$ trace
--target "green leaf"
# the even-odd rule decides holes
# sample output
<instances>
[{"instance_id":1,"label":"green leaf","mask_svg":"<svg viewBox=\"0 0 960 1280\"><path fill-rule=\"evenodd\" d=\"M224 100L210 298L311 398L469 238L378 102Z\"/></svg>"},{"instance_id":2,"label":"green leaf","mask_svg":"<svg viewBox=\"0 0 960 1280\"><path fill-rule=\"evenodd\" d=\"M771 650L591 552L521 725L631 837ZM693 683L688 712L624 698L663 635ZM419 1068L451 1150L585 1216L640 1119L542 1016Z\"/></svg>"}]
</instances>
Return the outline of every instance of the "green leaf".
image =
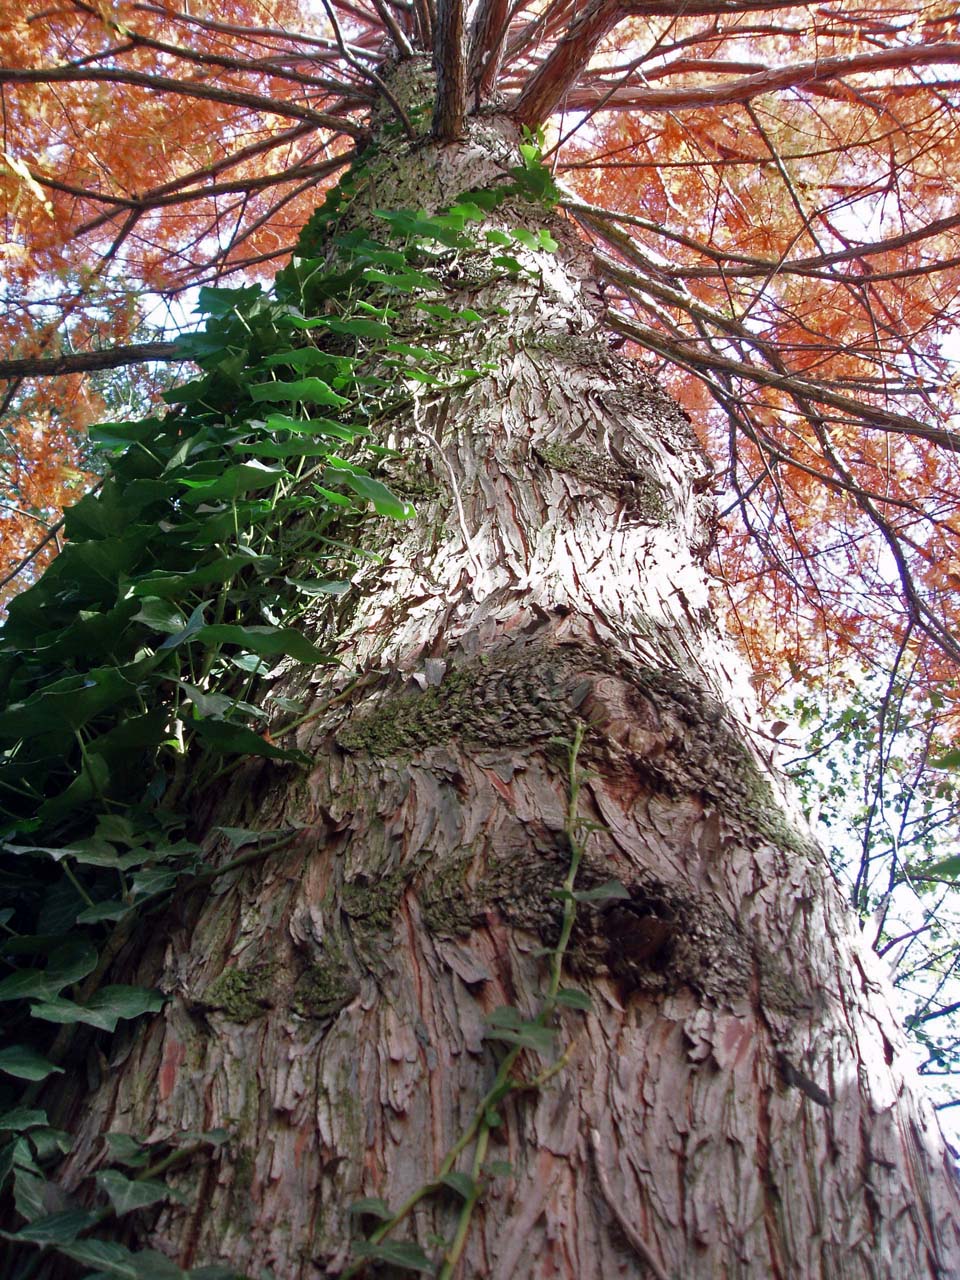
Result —
<instances>
[{"instance_id":1,"label":"green leaf","mask_svg":"<svg viewBox=\"0 0 960 1280\"><path fill-rule=\"evenodd\" d=\"M364 1197L351 1203L348 1212L353 1215L370 1215L384 1221L390 1220L394 1215L384 1200L376 1197Z\"/></svg>"},{"instance_id":2,"label":"green leaf","mask_svg":"<svg viewBox=\"0 0 960 1280\"><path fill-rule=\"evenodd\" d=\"M522 227L512 229L511 234L514 240L530 250L537 250L540 246L539 239L536 234Z\"/></svg>"},{"instance_id":3,"label":"green leaf","mask_svg":"<svg viewBox=\"0 0 960 1280\"><path fill-rule=\"evenodd\" d=\"M356 425L346 426L325 418L296 419L280 414L268 414L265 425L268 430L275 431L285 430L295 434L321 434L348 441L352 441L359 435L369 434L366 428Z\"/></svg>"},{"instance_id":4,"label":"green leaf","mask_svg":"<svg viewBox=\"0 0 960 1280\"><path fill-rule=\"evenodd\" d=\"M45 1178L37 1172L30 1171L18 1166L14 1170L14 1204L17 1212L30 1223L46 1216L46 1200L48 1184Z\"/></svg>"},{"instance_id":5,"label":"green leaf","mask_svg":"<svg viewBox=\"0 0 960 1280\"><path fill-rule=\"evenodd\" d=\"M352 588L353 584L348 581L336 580L326 580L308 581L293 579L287 577L283 580L289 585L295 588L299 594L309 597L314 597L330 595L338 596L344 594Z\"/></svg>"},{"instance_id":6,"label":"green leaf","mask_svg":"<svg viewBox=\"0 0 960 1280\"><path fill-rule=\"evenodd\" d=\"M18 1044L0 1050L0 1071L18 1078L31 1081L40 1081L55 1073L63 1073L63 1067L54 1065L30 1047Z\"/></svg>"},{"instance_id":7,"label":"green leaf","mask_svg":"<svg viewBox=\"0 0 960 1280\"><path fill-rule=\"evenodd\" d=\"M220 753L262 756L299 762L303 762L306 758L301 752L284 750L267 741L251 729L227 721L202 719L190 722L189 726L205 745Z\"/></svg>"},{"instance_id":8,"label":"green leaf","mask_svg":"<svg viewBox=\"0 0 960 1280\"><path fill-rule=\"evenodd\" d=\"M908 869L911 876L920 880L933 878L954 880L960 877L960 856L956 855L925 866L913 866Z\"/></svg>"},{"instance_id":9,"label":"green leaf","mask_svg":"<svg viewBox=\"0 0 960 1280\"><path fill-rule=\"evenodd\" d=\"M471 1176L463 1172L451 1171L441 1177L438 1182L452 1190L465 1200L471 1200L477 1194L478 1184Z\"/></svg>"},{"instance_id":10,"label":"green leaf","mask_svg":"<svg viewBox=\"0 0 960 1280\"><path fill-rule=\"evenodd\" d=\"M184 595L198 586L221 584L230 580L243 571L252 568L264 574L277 566L276 557L255 555L248 553L235 553L218 559L197 569L175 574L156 573L139 578L132 587L132 595L139 597L153 597L163 600ZM159 629L173 633L175 629L171 624L175 612L168 607L168 612L164 614L154 605L154 613L164 619ZM270 471L254 462L243 466ZM184 500L189 502L194 500L195 495L188 495ZM213 495L207 490L203 496L204 500ZM245 468L232 468L237 472ZM183 626L182 617L178 625Z\"/></svg>"},{"instance_id":11,"label":"green leaf","mask_svg":"<svg viewBox=\"0 0 960 1280\"><path fill-rule=\"evenodd\" d=\"M72 1243L80 1233L95 1225L100 1219L100 1215L92 1212L74 1210L41 1217L15 1232L0 1232L0 1236L8 1240L44 1244L60 1245Z\"/></svg>"},{"instance_id":12,"label":"green leaf","mask_svg":"<svg viewBox=\"0 0 960 1280\"><path fill-rule=\"evenodd\" d=\"M124 1133L106 1133L104 1136L114 1161L129 1167L145 1167L151 1159L151 1153L148 1147L132 1135Z\"/></svg>"},{"instance_id":13,"label":"green leaf","mask_svg":"<svg viewBox=\"0 0 960 1280\"><path fill-rule=\"evenodd\" d=\"M101 1240L84 1240L60 1247L60 1251L73 1260L87 1266L96 1268L99 1276L119 1277L123 1280L185 1280L185 1273L174 1263L163 1255L153 1250L133 1252L118 1242Z\"/></svg>"},{"instance_id":14,"label":"green leaf","mask_svg":"<svg viewBox=\"0 0 960 1280\"><path fill-rule=\"evenodd\" d=\"M5 708L0 726L0 740L13 741L22 738L30 738L56 729L67 737L104 711L136 695L137 686L116 667L97 667L79 676L69 676L48 685L45 689L21 702L12 703Z\"/></svg>"},{"instance_id":15,"label":"green leaf","mask_svg":"<svg viewBox=\"0 0 960 1280\"><path fill-rule=\"evenodd\" d=\"M363 273L365 278L370 281L382 283L401 292L409 293L419 289L435 292L440 290L441 286L439 282L426 274L415 271L407 271L400 274L391 274L368 268Z\"/></svg>"},{"instance_id":16,"label":"green leaf","mask_svg":"<svg viewBox=\"0 0 960 1280\"><path fill-rule=\"evenodd\" d=\"M66 986L87 976L97 964L98 952L88 941L74 938L49 951L46 968L42 969L25 969L9 975L0 982L0 1001L25 998L52 999Z\"/></svg>"},{"instance_id":17,"label":"green leaf","mask_svg":"<svg viewBox=\"0 0 960 1280\"><path fill-rule=\"evenodd\" d=\"M517 1009L511 1006L505 1006L493 1011L484 1018L487 1028L484 1032L484 1038L501 1041L544 1053L551 1051L555 1042L556 1031L539 1023L525 1020Z\"/></svg>"},{"instance_id":18,"label":"green leaf","mask_svg":"<svg viewBox=\"0 0 960 1280\"><path fill-rule=\"evenodd\" d=\"M589 1012L593 1011L593 1004L589 995L581 990L574 988L561 988L557 993L555 999L557 1003L563 1006Z\"/></svg>"},{"instance_id":19,"label":"green leaf","mask_svg":"<svg viewBox=\"0 0 960 1280\"><path fill-rule=\"evenodd\" d=\"M960 769L960 749L953 749L936 759L929 762L931 767L936 769L949 770Z\"/></svg>"},{"instance_id":20,"label":"green leaf","mask_svg":"<svg viewBox=\"0 0 960 1280\"><path fill-rule=\"evenodd\" d=\"M109 1198L115 1212L119 1216L171 1198L182 1201L183 1197L162 1181L153 1179L132 1180L116 1170L105 1170L96 1174L96 1181L99 1187Z\"/></svg>"},{"instance_id":21,"label":"green leaf","mask_svg":"<svg viewBox=\"0 0 960 1280\"><path fill-rule=\"evenodd\" d=\"M20 1107L0 1115L0 1131L14 1131L21 1132L37 1126L44 1126L48 1124L47 1114L44 1110L31 1109Z\"/></svg>"},{"instance_id":22,"label":"green leaf","mask_svg":"<svg viewBox=\"0 0 960 1280\"><path fill-rule=\"evenodd\" d=\"M259 283L235 288L227 288L206 286L199 289L197 305L195 309L198 313L222 318L234 312L248 312L252 303L263 294Z\"/></svg>"},{"instance_id":23,"label":"green leaf","mask_svg":"<svg viewBox=\"0 0 960 1280\"><path fill-rule=\"evenodd\" d=\"M91 924L119 920L131 910L130 904L117 900L100 902L91 907L86 908L77 915L76 919L78 923L87 923Z\"/></svg>"},{"instance_id":24,"label":"green leaf","mask_svg":"<svg viewBox=\"0 0 960 1280\"><path fill-rule=\"evenodd\" d=\"M269 402L298 401L325 404L338 407L346 405L349 401L337 393L325 382L319 378L311 377L288 382L278 381L252 385L248 388L252 400L257 403Z\"/></svg>"},{"instance_id":25,"label":"green leaf","mask_svg":"<svg viewBox=\"0 0 960 1280\"><path fill-rule=\"evenodd\" d=\"M354 1251L357 1257L387 1263L404 1269L421 1272L434 1271L434 1265L419 1245L414 1242L385 1240L377 1244L364 1241L355 1242Z\"/></svg>"},{"instance_id":26,"label":"green leaf","mask_svg":"<svg viewBox=\"0 0 960 1280\"><path fill-rule=\"evenodd\" d=\"M611 899L630 899L631 895L627 889L617 880L611 880L600 885L586 890L574 891L572 895L576 902L593 902Z\"/></svg>"},{"instance_id":27,"label":"green leaf","mask_svg":"<svg viewBox=\"0 0 960 1280\"><path fill-rule=\"evenodd\" d=\"M377 513L397 519L410 519L415 513L413 505L398 498L385 485L371 477L345 471L340 478L361 497L372 502Z\"/></svg>"},{"instance_id":28,"label":"green leaf","mask_svg":"<svg viewBox=\"0 0 960 1280\"><path fill-rule=\"evenodd\" d=\"M60 1024L84 1023L112 1033L116 1028L117 1020L136 1018L146 1013L157 1013L166 1001L158 991L120 985L111 985L100 989L83 1006L68 1000L56 1000L31 1006L31 1015L40 1019Z\"/></svg>"},{"instance_id":29,"label":"green leaf","mask_svg":"<svg viewBox=\"0 0 960 1280\"><path fill-rule=\"evenodd\" d=\"M207 642L235 644L261 656L289 656L306 663L330 663L330 657L309 641L301 632L289 627L253 626L246 627L229 624L212 624L201 628L199 638Z\"/></svg>"},{"instance_id":30,"label":"green leaf","mask_svg":"<svg viewBox=\"0 0 960 1280\"><path fill-rule=\"evenodd\" d=\"M262 360L262 366L269 368L280 366L290 366L302 375L321 368L340 373L348 373L357 360L325 352L313 346L295 348L272 352Z\"/></svg>"},{"instance_id":31,"label":"green leaf","mask_svg":"<svg viewBox=\"0 0 960 1280\"><path fill-rule=\"evenodd\" d=\"M254 459L225 469L222 473L213 478L191 479L185 476L179 482L189 490L180 500L185 503L204 503L219 499L233 499L244 493L272 486L290 474L284 468L267 466ZM159 590L143 594L162 594Z\"/></svg>"}]
</instances>

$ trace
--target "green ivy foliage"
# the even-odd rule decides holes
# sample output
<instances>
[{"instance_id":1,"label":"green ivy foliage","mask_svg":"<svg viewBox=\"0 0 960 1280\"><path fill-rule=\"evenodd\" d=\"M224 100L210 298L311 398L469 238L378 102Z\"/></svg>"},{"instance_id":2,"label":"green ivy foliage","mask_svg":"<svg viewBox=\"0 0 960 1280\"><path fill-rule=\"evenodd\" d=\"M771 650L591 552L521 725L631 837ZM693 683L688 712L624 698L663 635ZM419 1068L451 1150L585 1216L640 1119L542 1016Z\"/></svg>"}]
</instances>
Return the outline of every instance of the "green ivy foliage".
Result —
<instances>
[{"instance_id":1,"label":"green ivy foliage","mask_svg":"<svg viewBox=\"0 0 960 1280\"><path fill-rule=\"evenodd\" d=\"M47 1176L71 1144L37 1103L44 1080L63 1072L76 1030L110 1035L119 1023L163 1008L159 992L105 982L116 953L181 886L212 878L229 868L209 866L189 824L190 798L249 756L306 764L299 752L278 744L304 708L283 698L265 701L264 679L278 663L327 663L320 606L355 591L356 568L374 556L362 544L371 519L406 520L414 511L377 473L392 452L377 441L383 424L412 401L411 384L453 393L484 374L456 361L457 336L490 319L443 302L449 262L468 255L483 259L492 278L535 270L521 264L517 251L553 252L558 244L546 231L481 229L488 212L509 196L549 203L556 193L534 143L526 142L508 183L494 190L471 193L439 216L405 209L378 214L384 235L339 226L365 176L356 166L306 225L293 258L267 293L258 285L200 290L204 328L178 342L199 375L165 394L167 415L101 425L90 432L105 473L100 485L65 513L66 547L40 579L12 602L0 635L0 1030L0 1188L9 1187L23 1226L7 1233L6 1275L32 1275L41 1250L52 1249L99 1276L183 1277L171 1260L90 1233L172 1194L160 1177L169 1167L225 1140L223 1132L180 1135L175 1148L151 1148L126 1135L106 1135L112 1159L96 1177L103 1208L80 1209ZM238 854L229 867L282 846L290 833L221 830ZM234 1274L230 1268L204 1267L188 1274L209 1280ZM416 314L416 341L397 318ZM266 733L279 710L291 719Z\"/></svg>"}]
</instances>

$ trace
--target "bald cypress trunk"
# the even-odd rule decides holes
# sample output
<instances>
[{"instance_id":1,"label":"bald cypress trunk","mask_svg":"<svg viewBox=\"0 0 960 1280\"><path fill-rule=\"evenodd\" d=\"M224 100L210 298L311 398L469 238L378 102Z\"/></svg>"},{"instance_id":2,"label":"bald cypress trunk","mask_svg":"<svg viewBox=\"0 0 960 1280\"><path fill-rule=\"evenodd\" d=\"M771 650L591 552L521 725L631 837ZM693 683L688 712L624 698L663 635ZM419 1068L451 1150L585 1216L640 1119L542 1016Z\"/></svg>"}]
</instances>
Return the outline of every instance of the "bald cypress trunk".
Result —
<instances>
[{"instance_id":1,"label":"bald cypress trunk","mask_svg":"<svg viewBox=\"0 0 960 1280\"><path fill-rule=\"evenodd\" d=\"M170 1003L94 1065L91 1091L62 1094L60 1118L79 1134L65 1182L74 1187L102 1160L103 1129L157 1139L223 1127L228 1140L171 1176L186 1198L143 1222L144 1238L184 1267L224 1261L246 1275L298 1280L345 1271L353 1240L377 1226L350 1204L374 1196L396 1209L433 1176L470 1122L509 1046L491 1038L486 1015L507 1004L530 1020L540 1009L563 919L572 836L585 844L576 890L605 889L578 902L562 981L589 994L590 1010L557 1006L553 1051L520 1055L513 1078L531 1081L563 1055L563 1067L498 1105L458 1273L462 1277L933 1277L960 1271L957 1192L936 1122L916 1088L887 992L819 853L754 739L749 684L717 627L702 563L711 539L710 468L681 413L637 366L607 345L584 246L556 214L508 201L486 226L549 232L558 251L511 248L526 272L449 265L444 303L486 317L454 354L484 375L450 391L411 381L409 405L385 426L402 457L386 465L389 480L419 511L377 547L383 563L364 572L360 604L331 637L342 666L278 676L274 691L311 700L295 742L314 762L308 772L257 761L198 804L215 850L217 823L298 830L293 844L181 900L124 977L161 986ZM466 189L494 185L517 159L509 125L489 117L459 143L383 141L344 217L344 228L366 225L376 208L444 209ZM417 1241L440 1269L463 1202L448 1185L423 1197L389 1238ZM416 294L394 301L411 344L421 315ZM474 1173L471 1142L453 1167ZM567 745L584 734L573 772Z\"/></svg>"}]
</instances>

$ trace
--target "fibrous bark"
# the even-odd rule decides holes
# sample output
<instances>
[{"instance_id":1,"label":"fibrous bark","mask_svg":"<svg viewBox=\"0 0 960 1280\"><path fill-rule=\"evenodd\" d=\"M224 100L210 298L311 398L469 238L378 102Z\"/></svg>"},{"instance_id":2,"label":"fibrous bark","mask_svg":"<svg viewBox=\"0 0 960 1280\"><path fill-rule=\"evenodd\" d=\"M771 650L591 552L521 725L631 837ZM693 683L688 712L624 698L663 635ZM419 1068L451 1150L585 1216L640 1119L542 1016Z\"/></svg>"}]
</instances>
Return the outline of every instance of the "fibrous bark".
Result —
<instances>
[{"instance_id":1,"label":"fibrous bark","mask_svg":"<svg viewBox=\"0 0 960 1280\"><path fill-rule=\"evenodd\" d=\"M341 1273L360 1224L349 1204L376 1195L395 1207L436 1171L496 1070L483 1016L504 1003L535 1011L562 910L556 893L570 858L564 823L570 784L562 743L584 722L582 816L596 822L577 887L620 881L629 895L581 903L567 965L570 981L590 993L594 1012L560 1015L567 1067L505 1107L487 1159L510 1162L479 1203L459 1274L488 1277L771 1277L946 1277L960 1268L956 1185L934 1117L915 1086L884 982L850 922L827 867L753 738L749 684L716 627L702 561L710 540L709 468L682 414L641 370L605 345L584 247L557 216L508 204L492 215L503 225L549 228L560 250L523 259L537 274L451 271L448 303L489 315L471 357L486 375L454 393L411 385L412 407L392 428L403 460L390 464L390 482L417 501L418 519L392 533L355 612L336 637L341 669L277 675L282 692L311 697L315 713L296 734L314 769L256 764L201 806L207 822L301 828L294 845L180 902L139 962L138 980L157 982L171 997L166 1009L97 1068L91 1094L61 1102L80 1132L68 1175L75 1181L98 1162L103 1128L155 1138L223 1126L231 1136L216 1156L177 1175L188 1199L144 1226L152 1244L185 1266L226 1259L248 1274L296 1279ZM467 188L495 182L511 161L509 127L493 119L459 143L385 145L370 184L372 207L442 208ZM422 1242L449 1237L459 1203L445 1192L423 1200L399 1234Z\"/></svg>"}]
</instances>

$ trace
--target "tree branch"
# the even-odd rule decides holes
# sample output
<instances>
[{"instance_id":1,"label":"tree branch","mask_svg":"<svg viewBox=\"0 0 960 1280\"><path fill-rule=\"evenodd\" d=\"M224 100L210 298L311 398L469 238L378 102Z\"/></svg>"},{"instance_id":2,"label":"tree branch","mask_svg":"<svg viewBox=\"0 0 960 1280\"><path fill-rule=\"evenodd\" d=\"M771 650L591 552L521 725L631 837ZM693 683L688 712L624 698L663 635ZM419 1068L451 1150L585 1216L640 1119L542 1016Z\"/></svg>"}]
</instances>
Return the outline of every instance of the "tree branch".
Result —
<instances>
[{"instance_id":1,"label":"tree branch","mask_svg":"<svg viewBox=\"0 0 960 1280\"><path fill-rule=\"evenodd\" d=\"M176 361L185 359L174 342L154 342L115 347L108 350L71 353L58 356L38 356L0 360L0 379L8 379L35 376L45 377L106 370L137 363L156 361Z\"/></svg>"},{"instance_id":2,"label":"tree branch","mask_svg":"<svg viewBox=\"0 0 960 1280\"><path fill-rule=\"evenodd\" d=\"M468 94L475 97L476 105L486 95L496 78L508 30L509 0L480 0L471 28L467 75Z\"/></svg>"},{"instance_id":3,"label":"tree branch","mask_svg":"<svg viewBox=\"0 0 960 1280\"><path fill-rule=\"evenodd\" d=\"M204 99L279 116L299 119L358 138L364 135L363 127L347 118L301 106L291 101L281 100L243 91L223 88L195 80L183 80L133 71L107 68L76 68L60 66L46 69L28 69L0 67L0 84L36 84L86 82L102 82L135 85L158 93L171 93L182 97Z\"/></svg>"},{"instance_id":4,"label":"tree branch","mask_svg":"<svg viewBox=\"0 0 960 1280\"><path fill-rule=\"evenodd\" d=\"M464 50L465 34L464 0L439 0L434 43L434 59L437 75L437 90L432 127L432 137L442 141L452 141L462 136L466 104L467 86Z\"/></svg>"}]
</instances>

